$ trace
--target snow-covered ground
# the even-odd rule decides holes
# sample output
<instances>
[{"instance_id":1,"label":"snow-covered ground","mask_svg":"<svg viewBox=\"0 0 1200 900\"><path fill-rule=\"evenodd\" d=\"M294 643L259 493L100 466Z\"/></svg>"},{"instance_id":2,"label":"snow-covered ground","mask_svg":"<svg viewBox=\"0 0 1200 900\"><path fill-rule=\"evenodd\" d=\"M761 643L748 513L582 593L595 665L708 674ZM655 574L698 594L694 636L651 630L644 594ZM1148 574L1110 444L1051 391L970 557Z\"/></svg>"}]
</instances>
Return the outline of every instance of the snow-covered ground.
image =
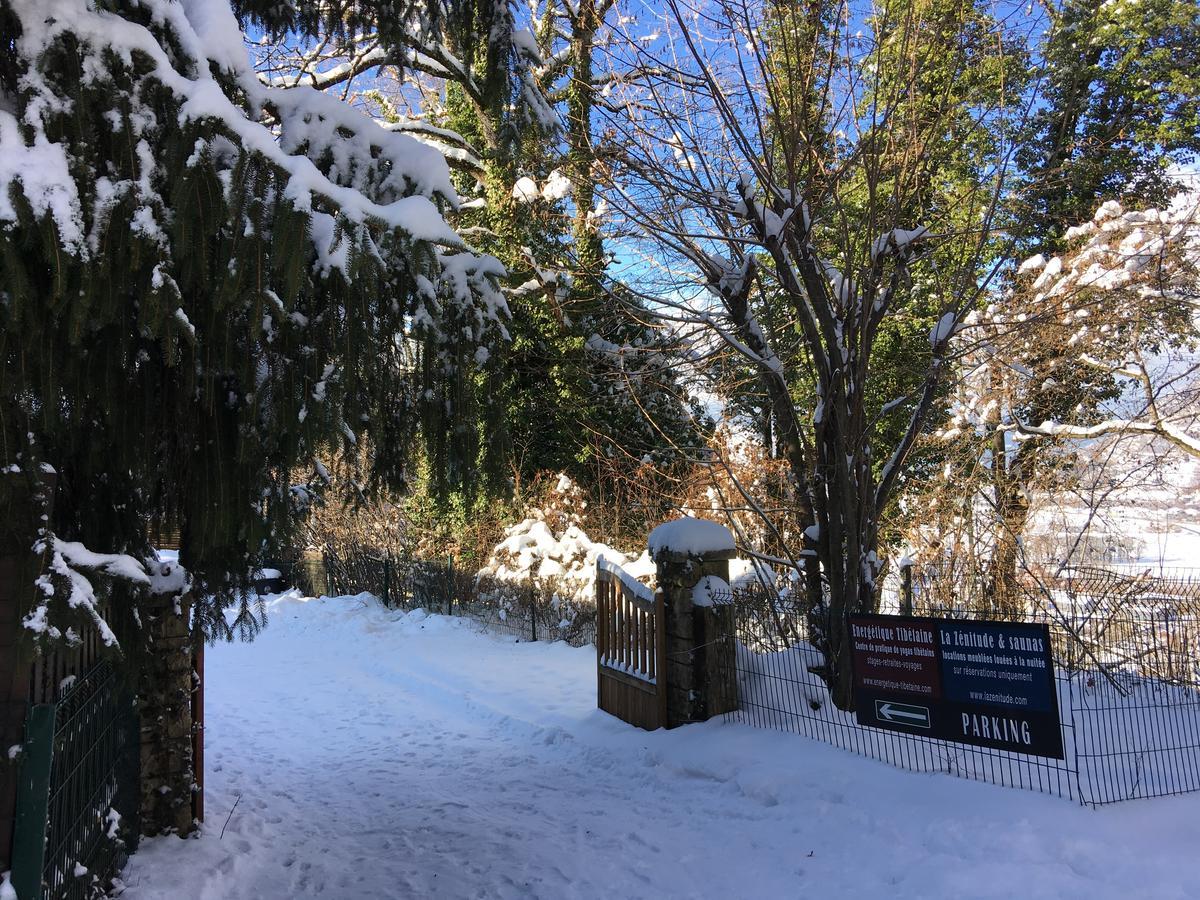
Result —
<instances>
[{"instance_id":1,"label":"snow-covered ground","mask_svg":"<svg viewBox=\"0 0 1200 900\"><path fill-rule=\"evenodd\" d=\"M595 651L556 644L512 643L478 631L469 621L389 611L366 596L312 601L286 597L271 602L269 625L258 642L210 647L207 660L207 823L199 840L147 840L126 868L127 900L282 900L286 898L761 898L824 897L1167 898L1200 896L1200 795L1133 802L1093 811L1050 797L942 776L910 773L796 736L717 722L653 734L635 730L595 709Z\"/></svg>"}]
</instances>

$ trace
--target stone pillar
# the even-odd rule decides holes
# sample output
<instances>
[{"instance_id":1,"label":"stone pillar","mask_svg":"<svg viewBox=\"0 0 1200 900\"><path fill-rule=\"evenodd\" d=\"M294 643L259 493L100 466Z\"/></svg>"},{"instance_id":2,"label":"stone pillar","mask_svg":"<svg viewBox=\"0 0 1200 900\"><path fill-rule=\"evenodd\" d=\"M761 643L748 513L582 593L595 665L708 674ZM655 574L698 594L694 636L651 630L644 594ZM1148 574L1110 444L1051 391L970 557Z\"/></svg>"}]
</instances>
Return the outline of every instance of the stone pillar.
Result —
<instances>
[{"instance_id":1,"label":"stone pillar","mask_svg":"<svg viewBox=\"0 0 1200 900\"><path fill-rule=\"evenodd\" d=\"M650 552L656 564L658 585L664 596L666 646L667 728L704 720L737 708L737 697L733 610L729 605L710 603L707 587L728 591L729 561L735 554L732 536L719 524L684 518L658 527L650 536ZM696 597L698 584L701 595Z\"/></svg>"},{"instance_id":2,"label":"stone pillar","mask_svg":"<svg viewBox=\"0 0 1200 900\"><path fill-rule=\"evenodd\" d=\"M318 550L305 550L300 556L296 566L293 570L292 583L305 592L313 596L324 596L329 595L330 589L327 566L323 552Z\"/></svg>"},{"instance_id":3,"label":"stone pillar","mask_svg":"<svg viewBox=\"0 0 1200 900\"><path fill-rule=\"evenodd\" d=\"M705 719L731 712L738 708L735 626L734 608L729 602L694 608L696 648L696 664L701 704L699 711L700 718ZM724 560L725 574L719 578L728 583L728 560Z\"/></svg>"},{"instance_id":4,"label":"stone pillar","mask_svg":"<svg viewBox=\"0 0 1200 900\"><path fill-rule=\"evenodd\" d=\"M192 696L194 688L192 638L189 626L189 597L150 595L141 612L145 644L138 700L141 724L141 816L143 833L149 835L165 833L187 834L193 829L193 739Z\"/></svg>"},{"instance_id":5,"label":"stone pillar","mask_svg":"<svg viewBox=\"0 0 1200 900\"><path fill-rule=\"evenodd\" d=\"M15 812L19 757L9 758L9 749L22 745L27 714L34 648L22 625L22 619L33 600L34 582L43 569L43 559L31 551L36 527L41 515L49 516L52 506L55 478L52 473L43 473L40 489L30 494L29 486L22 474L0 473L0 509L5 510L0 522L0 872L11 868L12 829Z\"/></svg>"}]
</instances>

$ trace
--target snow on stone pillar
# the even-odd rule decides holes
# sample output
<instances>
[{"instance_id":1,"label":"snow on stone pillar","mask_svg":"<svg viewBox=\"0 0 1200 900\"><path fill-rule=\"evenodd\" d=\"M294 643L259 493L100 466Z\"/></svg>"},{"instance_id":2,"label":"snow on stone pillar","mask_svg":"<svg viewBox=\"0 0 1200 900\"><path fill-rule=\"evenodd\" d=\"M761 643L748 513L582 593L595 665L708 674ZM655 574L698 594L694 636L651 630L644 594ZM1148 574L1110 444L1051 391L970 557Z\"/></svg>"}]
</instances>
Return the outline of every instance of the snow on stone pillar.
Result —
<instances>
[{"instance_id":1,"label":"snow on stone pillar","mask_svg":"<svg viewBox=\"0 0 1200 900\"><path fill-rule=\"evenodd\" d=\"M726 527L714 522L685 517L657 526L649 536L649 550L657 569L657 582L664 595L666 647L667 728L703 720L737 708L733 607L720 601L729 597L729 561L735 554L734 539Z\"/></svg>"}]
</instances>

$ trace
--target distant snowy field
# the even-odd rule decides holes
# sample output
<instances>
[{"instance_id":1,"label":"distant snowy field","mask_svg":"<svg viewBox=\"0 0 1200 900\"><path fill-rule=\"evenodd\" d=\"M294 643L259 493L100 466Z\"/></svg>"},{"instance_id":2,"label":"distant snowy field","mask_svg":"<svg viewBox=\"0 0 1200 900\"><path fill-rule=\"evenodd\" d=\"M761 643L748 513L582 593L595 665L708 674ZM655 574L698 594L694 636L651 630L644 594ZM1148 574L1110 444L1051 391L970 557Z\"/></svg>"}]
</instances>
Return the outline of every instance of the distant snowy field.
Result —
<instances>
[{"instance_id":1,"label":"distant snowy field","mask_svg":"<svg viewBox=\"0 0 1200 900\"><path fill-rule=\"evenodd\" d=\"M207 822L199 840L146 840L125 871L126 900L284 900L288 898L771 898L780 897L1164 898L1200 897L1200 795L1133 802L1093 811L1050 797L941 776L908 773L796 736L717 722L654 734L635 730L595 709L595 651L556 644L512 643L478 631L469 621L388 611L369 596L308 600L285 596L270 602L270 624L258 642L210 647L207 658Z\"/></svg>"},{"instance_id":2,"label":"distant snowy field","mask_svg":"<svg viewBox=\"0 0 1200 900\"><path fill-rule=\"evenodd\" d=\"M1082 530L1090 530L1095 545L1111 545L1116 552L1108 559L1092 562L1133 573L1200 568L1200 461L1177 453L1164 453L1160 444L1140 439L1127 439L1119 444L1099 443L1085 451L1104 464L1101 473L1085 473L1085 481L1097 478L1102 485L1111 480L1119 487L1080 491L1082 496L1065 495L1052 499L1039 499L1026 539L1033 543L1035 558L1057 559L1064 549L1075 544ZM1039 538L1050 534L1049 549L1037 546ZM1097 509L1093 514L1084 499L1090 499Z\"/></svg>"}]
</instances>

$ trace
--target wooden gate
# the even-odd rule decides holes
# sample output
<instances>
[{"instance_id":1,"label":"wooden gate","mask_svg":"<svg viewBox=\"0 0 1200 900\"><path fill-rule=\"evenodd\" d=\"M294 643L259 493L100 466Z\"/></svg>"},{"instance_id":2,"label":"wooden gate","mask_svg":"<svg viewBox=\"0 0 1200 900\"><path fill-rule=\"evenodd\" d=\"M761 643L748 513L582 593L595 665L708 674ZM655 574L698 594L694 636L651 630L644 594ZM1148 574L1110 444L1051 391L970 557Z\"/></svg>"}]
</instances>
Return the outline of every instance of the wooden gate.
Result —
<instances>
[{"instance_id":1,"label":"wooden gate","mask_svg":"<svg viewBox=\"0 0 1200 900\"><path fill-rule=\"evenodd\" d=\"M601 560L597 563L596 599L597 611L596 638L598 673L598 707L630 724L649 730L665 727L667 720L665 662L664 600L661 592L654 593L618 568Z\"/></svg>"}]
</instances>

